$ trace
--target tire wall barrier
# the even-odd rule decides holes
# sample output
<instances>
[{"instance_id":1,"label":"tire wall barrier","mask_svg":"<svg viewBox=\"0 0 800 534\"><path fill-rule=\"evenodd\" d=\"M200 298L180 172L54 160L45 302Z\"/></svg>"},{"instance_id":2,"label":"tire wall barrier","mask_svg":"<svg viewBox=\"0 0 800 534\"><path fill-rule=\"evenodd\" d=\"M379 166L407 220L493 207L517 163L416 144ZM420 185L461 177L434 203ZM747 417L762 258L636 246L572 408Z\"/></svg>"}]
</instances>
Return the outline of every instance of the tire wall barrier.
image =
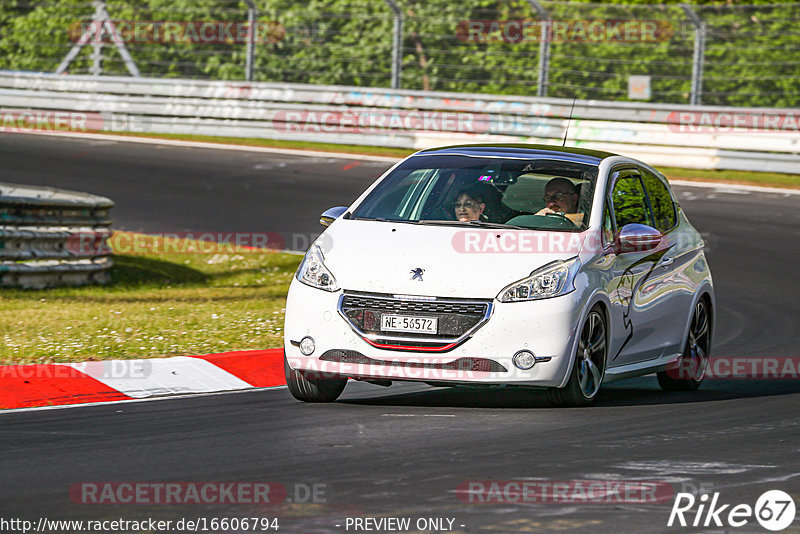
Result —
<instances>
[{"instance_id":1,"label":"tire wall barrier","mask_svg":"<svg viewBox=\"0 0 800 534\"><path fill-rule=\"evenodd\" d=\"M111 235L111 221L108 213L114 204L109 198L52 188L0 183L0 287L39 288L70 285L101 284L110 281L109 270L113 263L107 240Z\"/></svg>"}]
</instances>

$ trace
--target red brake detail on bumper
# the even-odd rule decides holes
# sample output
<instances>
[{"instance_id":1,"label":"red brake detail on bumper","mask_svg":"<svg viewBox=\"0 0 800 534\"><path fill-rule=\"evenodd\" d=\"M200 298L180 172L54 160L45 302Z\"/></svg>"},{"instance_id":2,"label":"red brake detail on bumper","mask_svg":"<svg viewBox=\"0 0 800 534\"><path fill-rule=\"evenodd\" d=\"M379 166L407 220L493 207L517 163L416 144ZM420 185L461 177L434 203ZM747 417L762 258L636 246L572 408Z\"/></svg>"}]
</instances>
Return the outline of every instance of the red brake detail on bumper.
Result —
<instances>
[{"instance_id":1,"label":"red brake detail on bumper","mask_svg":"<svg viewBox=\"0 0 800 534\"><path fill-rule=\"evenodd\" d=\"M394 345L377 343L367 338L362 336L365 341L376 348L424 352L443 352L451 349L457 345L457 343L452 343L439 347L422 347L414 346Z\"/></svg>"}]
</instances>

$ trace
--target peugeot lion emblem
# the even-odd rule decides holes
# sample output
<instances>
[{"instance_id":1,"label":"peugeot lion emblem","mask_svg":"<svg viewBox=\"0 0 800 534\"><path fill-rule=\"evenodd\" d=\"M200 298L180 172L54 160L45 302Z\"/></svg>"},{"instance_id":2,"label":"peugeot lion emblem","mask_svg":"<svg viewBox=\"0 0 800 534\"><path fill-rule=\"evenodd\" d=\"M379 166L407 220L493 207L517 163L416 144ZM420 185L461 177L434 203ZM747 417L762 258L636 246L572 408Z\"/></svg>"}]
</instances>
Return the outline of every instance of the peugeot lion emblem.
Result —
<instances>
[{"instance_id":1,"label":"peugeot lion emblem","mask_svg":"<svg viewBox=\"0 0 800 534\"><path fill-rule=\"evenodd\" d=\"M423 281L422 274L423 276L424 270L425 269L419 268L415 268L410 271L412 274L411 280L416 280Z\"/></svg>"}]
</instances>

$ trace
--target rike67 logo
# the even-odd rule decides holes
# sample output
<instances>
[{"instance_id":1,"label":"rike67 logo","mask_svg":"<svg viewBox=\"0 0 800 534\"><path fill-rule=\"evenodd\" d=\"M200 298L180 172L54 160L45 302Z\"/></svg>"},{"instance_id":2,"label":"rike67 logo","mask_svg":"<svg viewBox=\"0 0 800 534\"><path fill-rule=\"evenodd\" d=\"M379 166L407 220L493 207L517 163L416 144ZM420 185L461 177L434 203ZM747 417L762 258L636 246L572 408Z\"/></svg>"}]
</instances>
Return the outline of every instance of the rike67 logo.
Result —
<instances>
[{"instance_id":1,"label":"rike67 logo","mask_svg":"<svg viewBox=\"0 0 800 534\"><path fill-rule=\"evenodd\" d=\"M719 503L720 493L716 491L711 497L706 492L697 498L691 493L678 493L672 507L667 526L696 527L731 527L738 528L747 525L753 518L764 528L771 531L780 531L786 529L795 521L796 509L793 498L785 492L780 490L769 490L762 494L757 500L754 507L744 503L735 505Z\"/></svg>"}]
</instances>

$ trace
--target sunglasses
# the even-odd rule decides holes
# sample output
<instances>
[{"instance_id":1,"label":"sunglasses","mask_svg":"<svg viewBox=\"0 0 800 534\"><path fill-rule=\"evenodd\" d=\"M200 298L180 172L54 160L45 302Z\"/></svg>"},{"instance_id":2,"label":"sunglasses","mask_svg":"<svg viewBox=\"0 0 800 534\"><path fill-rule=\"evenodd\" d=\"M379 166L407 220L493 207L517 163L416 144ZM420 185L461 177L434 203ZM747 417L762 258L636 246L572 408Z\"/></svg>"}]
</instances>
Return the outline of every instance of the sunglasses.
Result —
<instances>
[{"instance_id":1,"label":"sunglasses","mask_svg":"<svg viewBox=\"0 0 800 534\"><path fill-rule=\"evenodd\" d=\"M551 195L545 195L543 198L544 202L557 201L559 201L568 196L575 193L555 193Z\"/></svg>"},{"instance_id":2,"label":"sunglasses","mask_svg":"<svg viewBox=\"0 0 800 534\"><path fill-rule=\"evenodd\" d=\"M475 202L470 201L467 201L459 203L454 203L453 205L454 209L458 209L463 208L468 209L472 209L478 206L479 205Z\"/></svg>"}]
</instances>

